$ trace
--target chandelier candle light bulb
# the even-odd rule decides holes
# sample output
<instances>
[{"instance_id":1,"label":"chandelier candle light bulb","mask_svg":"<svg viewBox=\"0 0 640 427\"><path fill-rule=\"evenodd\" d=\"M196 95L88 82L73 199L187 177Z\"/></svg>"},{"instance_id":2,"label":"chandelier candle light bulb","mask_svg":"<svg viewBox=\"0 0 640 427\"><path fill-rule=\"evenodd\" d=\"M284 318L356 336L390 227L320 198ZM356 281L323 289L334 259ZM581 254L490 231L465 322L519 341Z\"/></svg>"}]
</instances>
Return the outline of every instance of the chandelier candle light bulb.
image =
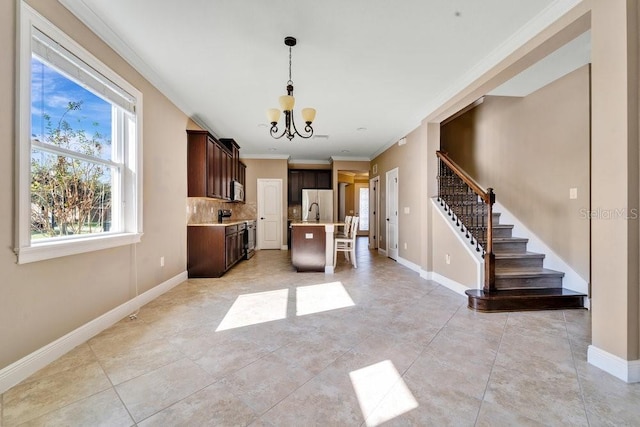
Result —
<instances>
[{"instance_id":1,"label":"chandelier candle light bulb","mask_svg":"<svg viewBox=\"0 0 640 427\"><path fill-rule=\"evenodd\" d=\"M295 99L293 95L293 83L291 75L291 48L296 45L297 41L294 37L288 36L284 39L285 45L289 47L289 79L286 86L287 94L279 97L280 110L275 108L268 109L266 114L271 125L270 133L273 138L278 139L284 136L291 140L297 135L303 138L310 138L313 134L313 129L311 125L315 118L316 110L312 108L306 108L302 109L302 118L305 123L304 132L307 134L301 134L297 129L293 117L293 110L295 103ZM282 110L285 116L284 130L278 136L278 123L280 116Z\"/></svg>"}]
</instances>

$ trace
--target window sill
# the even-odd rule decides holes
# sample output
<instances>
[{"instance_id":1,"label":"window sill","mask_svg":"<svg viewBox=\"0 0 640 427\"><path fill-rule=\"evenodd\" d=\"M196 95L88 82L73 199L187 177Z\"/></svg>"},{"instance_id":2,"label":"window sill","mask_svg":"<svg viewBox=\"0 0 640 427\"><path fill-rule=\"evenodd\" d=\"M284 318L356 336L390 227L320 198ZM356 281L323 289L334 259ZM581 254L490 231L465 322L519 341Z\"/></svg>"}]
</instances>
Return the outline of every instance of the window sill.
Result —
<instances>
[{"instance_id":1,"label":"window sill","mask_svg":"<svg viewBox=\"0 0 640 427\"><path fill-rule=\"evenodd\" d=\"M35 244L29 247L23 247L15 250L18 264L25 264L49 259L101 250L111 248L138 243L141 239L142 233L122 233L108 235L89 237L76 240L67 240Z\"/></svg>"}]
</instances>

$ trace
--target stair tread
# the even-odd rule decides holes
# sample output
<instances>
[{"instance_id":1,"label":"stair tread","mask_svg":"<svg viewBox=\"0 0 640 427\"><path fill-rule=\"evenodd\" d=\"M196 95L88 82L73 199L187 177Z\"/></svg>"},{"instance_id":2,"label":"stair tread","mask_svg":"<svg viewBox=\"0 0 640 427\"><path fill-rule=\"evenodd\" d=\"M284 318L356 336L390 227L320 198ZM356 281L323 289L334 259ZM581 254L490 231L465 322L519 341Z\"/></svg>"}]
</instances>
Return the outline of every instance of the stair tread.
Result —
<instances>
[{"instance_id":1,"label":"stair tread","mask_svg":"<svg viewBox=\"0 0 640 427\"><path fill-rule=\"evenodd\" d=\"M529 238L513 237L494 237L493 240L494 244L496 242L528 242Z\"/></svg>"},{"instance_id":2,"label":"stair tread","mask_svg":"<svg viewBox=\"0 0 640 427\"><path fill-rule=\"evenodd\" d=\"M496 253L495 256L496 259L506 259L529 258L545 258L545 254L526 251L528 252L512 252L514 253L508 252L504 252Z\"/></svg>"},{"instance_id":3,"label":"stair tread","mask_svg":"<svg viewBox=\"0 0 640 427\"><path fill-rule=\"evenodd\" d=\"M507 279L512 278L521 278L544 277L564 277L564 273L559 271L543 268L509 268L507 269L496 269L495 274L496 278L503 278Z\"/></svg>"},{"instance_id":4,"label":"stair tread","mask_svg":"<svg viewBox=\"0 0 640 427\"><path fill-rule=\"evenodd\" d=\"M494 223L493 228L511 228L511 229L515 226L511 224L495 224Z\"/></svg>"}]
</instances>

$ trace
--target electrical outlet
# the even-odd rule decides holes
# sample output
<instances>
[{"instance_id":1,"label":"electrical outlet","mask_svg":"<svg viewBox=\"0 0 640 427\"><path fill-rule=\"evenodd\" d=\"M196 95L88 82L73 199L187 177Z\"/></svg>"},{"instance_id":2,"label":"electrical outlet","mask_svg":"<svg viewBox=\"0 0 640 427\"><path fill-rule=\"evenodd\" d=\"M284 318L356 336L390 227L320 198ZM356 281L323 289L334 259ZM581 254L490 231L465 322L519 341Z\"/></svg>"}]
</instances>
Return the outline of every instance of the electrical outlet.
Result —
<instances>
[{"instance_id":1,"label":"electrical outlet","mask_svg":"<svg viewBox=\"0 0 640 427\"><path fill-rule=\"evenodd\" d=\"M404 244L404 249L407 250L407 246L408 248L406 241Z\"/></svg>"},{"instance_id":2,"label":"electrical outlet","mask_svg":"<svg viewBox=\"0 0 640 427\"><path fill-rule=\"evenodd\" d=\"M194 214L197 213L197 208L198 207L194 206Z\"/></svg>"},{"instance_id":3,"label":"electrical outlet","mask_svg":"<svg viewBox=\"0 0 640 427\"><path fill-rule=\"evenodd\" d=\"M571 199L577 199L578 197L578 189L576 188L570 188L570 192L569 197Z\"/></svg>"},{"instance_id":4,"label":"electrical outlet","mask_svg":"<svg viewBox=\"0 0 640 427\"><path fill-rule=\"evenodd\" d=\"M214 213L214 209L212 206L210 209L210 213L214 214L212 213Z\"/></svg>"},{"instance_id":5,"label":"electrical outlet","mask_svg":"<svg viewBox=\"0 0 640 427\"><path fill-rule=\"evenodd\" d=\"M450 254L446 254L445 257L446 264L450 264L451 262L451 258Z\"/></svg>"},{"instance_id":6,"label":"electrical outlet","mask_svg":"<svg viewBox=\"0 0 640 427\"><path fill-rule=\"evenodd\" d=\"M295 214L297 213L297 209L295 207L293 210L294 215Z\"/></svg>"},{"instance_id":7,"label":"electrical outlet","mask_svg":"<svg viewBox=\"0 0 640 427\"><path fill-rule=\"evenodd\" d=\"M164 267L165 263L165 261L164 256L161 256L160 259L160 267Z\"/></svg>"}]
</instances>

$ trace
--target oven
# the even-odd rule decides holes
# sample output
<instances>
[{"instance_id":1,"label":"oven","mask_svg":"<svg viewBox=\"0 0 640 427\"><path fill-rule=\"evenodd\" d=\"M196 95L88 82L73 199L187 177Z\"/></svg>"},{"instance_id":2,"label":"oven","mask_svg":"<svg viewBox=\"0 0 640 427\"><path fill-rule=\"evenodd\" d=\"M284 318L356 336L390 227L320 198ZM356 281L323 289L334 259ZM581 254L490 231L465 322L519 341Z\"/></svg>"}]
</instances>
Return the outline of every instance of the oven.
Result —
<instances>
[{"instance_id":1,"label":"oven","mask_svg":"<svg viewBox=\"0 0 640 427\"><path fill-rule=\"evenodd\" d=\"M244 255L245 259L249 259L253 256L255 252L256 236L256 220L249 220L245 221L246 225L246 229L244 235L244 247L245 251Z\"/></svg>"}]
</instances>

